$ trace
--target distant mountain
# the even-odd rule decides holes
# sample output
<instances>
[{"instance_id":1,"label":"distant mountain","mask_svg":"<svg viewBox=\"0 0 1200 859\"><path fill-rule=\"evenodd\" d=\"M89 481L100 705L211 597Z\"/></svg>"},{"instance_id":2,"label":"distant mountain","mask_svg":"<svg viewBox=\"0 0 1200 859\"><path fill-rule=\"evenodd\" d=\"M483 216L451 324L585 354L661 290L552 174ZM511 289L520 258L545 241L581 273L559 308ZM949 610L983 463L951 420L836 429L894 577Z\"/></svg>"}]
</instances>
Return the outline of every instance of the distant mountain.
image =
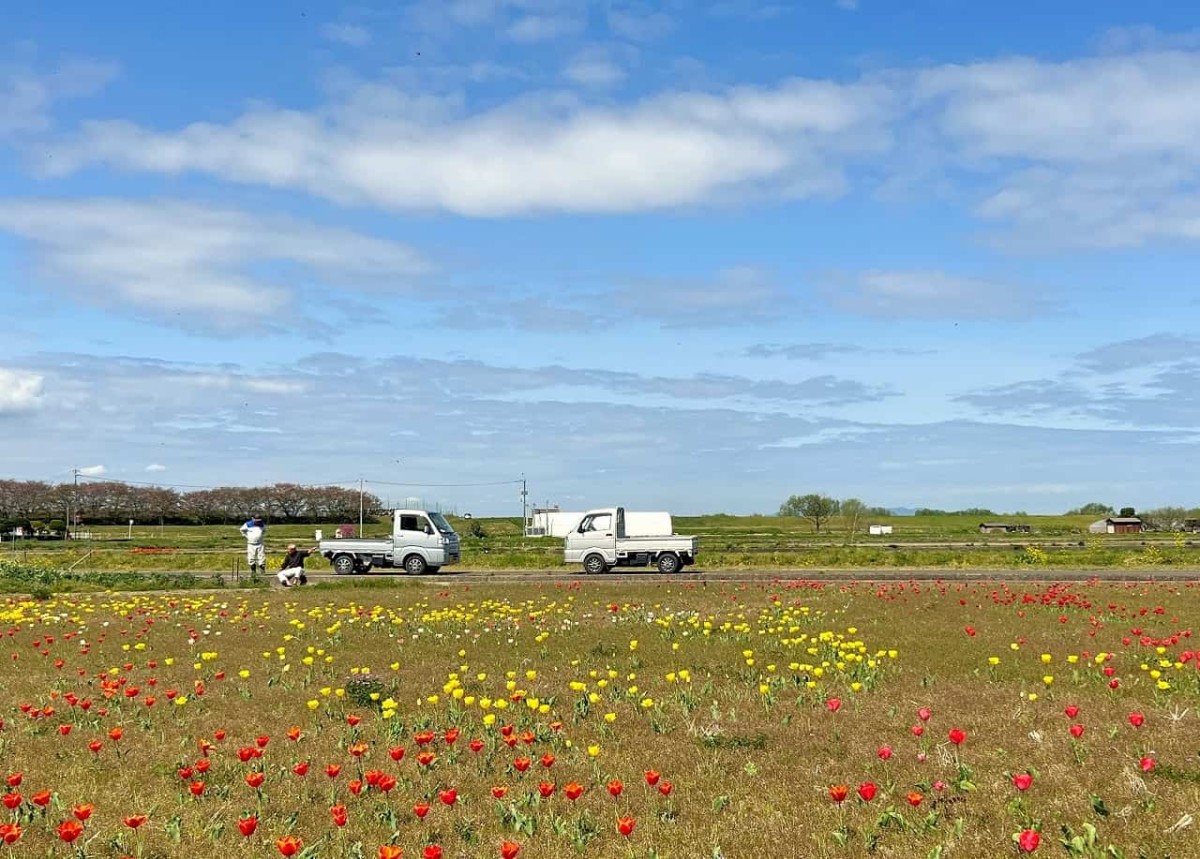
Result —
<instances>
[{"instance_id":1,"label":"distant mountain","mask_svg":"<svg viewBox=\"0 0 1200 859\"><path fill-rule=\"evenodd\" d=\"M896 507L894 508L889 508L891 515L898 516L914 516L917 508L907 507Z\"/></svg>"}]
</instances>

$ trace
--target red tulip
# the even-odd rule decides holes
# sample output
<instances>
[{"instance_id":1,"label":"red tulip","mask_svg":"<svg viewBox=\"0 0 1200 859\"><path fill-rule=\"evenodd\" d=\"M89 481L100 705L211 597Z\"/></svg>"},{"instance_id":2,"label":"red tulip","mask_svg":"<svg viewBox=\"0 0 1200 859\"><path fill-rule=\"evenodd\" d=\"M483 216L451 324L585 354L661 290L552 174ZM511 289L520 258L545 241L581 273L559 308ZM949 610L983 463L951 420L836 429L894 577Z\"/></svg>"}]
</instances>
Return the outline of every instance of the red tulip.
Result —
<instances>
[{"instance_id":1,"label":"red tulip","mask_svg":"<svg viewBox=\"0 0 1200 859\"><path fill-rule=\"evenodd\" d=\"M1079 707L1076 705L1069 705L1063 710L1066 716L1071 719L1075 719L1079 712Z\"/></svg>"},{"instance_id":2,"label":"red tulip","mask_svg":"<svg viewBox=\"0 0 1200 859\"><path fill-rule=\"evenodd\" d=\"M116 742L120 740L123 736L123 729L119 727L114 727L107 733L111 741Z\"/></svg>"},{"instance_id":3,"label":"red tulip","mask_svg":"<svg viewBox=\"0 0 1200 859\"><path fill-rule=\"evenodd\" d=\"M189 791L193 796L198 797L203 794L205 787L205 781L194 781L189 784Z\"/></svg>"},{"instance_id":4,"label":"red tulip","mask_svg":"<svg viewBox=\"0 0 1200 859\"><path fill-rule=\"evenodd\" d=\"M656 785L660 778L660 773L654 770L647 770L645 773L645 779L647 784L651 786Z\"/></svg>"},{"instance_id":5,"label":"red tulip","mask_svg":"<svg viewBox=\"0 0 1200 859\"><path fill-rule=\"evenodd\" d=\"M840 708L842 703L840 699L841 698L833 697L826 700L825 705L829 712L837 712Z\"/></svg>"},{"instance_id":6,"label":"red tulip","mask_svg":"<svg viewBox=\"0 0 1200 859\"><path fill-rule=\"evenodd\" d=\"M515 859L520 850L520 845L514 842L504 840L500 846L500 853L501 859Z\"/></svg>"},{"instance_id":7,"label":"red tulip","mask_svg":"<svg viewBox=\"0 0 1200 859\"><path fill-rule=\"evenodd\" d=\"M94 805L90 803L83 803L74 806L72 812L74 817L81 822L86 822L90 817L94 810Z\"/></svg>"},{"instance_id":8,"label":"red tulip","mask_svg":"<svg viewBox=\"0 0 1200 859\"><path fill-rule=\"evenodd\" d=\"M955 745L961 745L965 740L967 736L966 732L958 728L953 728L948 733L948 739Z\"/></svg>"},{"instance_id":9,"label":"red tulip","mask_svg":"<svg viewBox=\"0 0 1200 859\"><path fill-rule=\"evenodd\" d=\"M403 855L403 850L398 845L381 845L378 851L378 859L400 859Z\"/></svg>"},{"instance_id":10,"label":"red tulip","mask_svg":"<svg viewBox=\"0 0 1200 859\"><path fill-rule=\"evenodd\" d=\"M325 774L331 779L337 778L341 771L341 765L331 763L325 766Z\"/></svg>"},{"instance_id":11,"label":"red tulip","mask_svg":"<svg viewBox=\"0 0 1200 859\"><path fill-rule=\"evenodd\" d=\"M1143 772L1149 772L1153 770L1157 762L1152 757L1147 756L1140 758L1140 767Z\"/></svg>"},{"instance_id":12,"label":"red tulip","mask_svg":"<svg viewBox=\"0 0 1200 859\"><path fill-rule=\"evenodd\" d=\"M36 793L31 796L31 801L36 805L43 808L47 806L51 799L51 792L48 790L43 790L37 793Z\"/></svg>"},{"instance_id":13,"label":"red tulip","mask_svg":"<svg viewBox=\"0 0 1200 859\"><path fill-rule=\"evenodd\" d=\"M531 764L530 758L520 757L514 759L513 764L514 768L519 772L524 772L528 770Z\"/></svg>"},{"instance_id":14,"label":"red tulip","mask_svg":"<svg viewBox=\"0 0 1200 859\"><path fill-rule=\"evenodd\" d=\"M12 772L6 778L6 782L9 787L15 788L20 786L23 780L23 774L20 772Z\"/></svg>"},{"instance_id":15,"label":"red tulip","mask_svg":"<svg viewBox=\"0 0 1200 859\"><path fill-rule=\"evenodd\" d=\"M181 779L186 781L191 779L195 771L190 767L185 767L178 770L177 774Z\"/></svg>"},{"instance_id":16,"label":"red tulip","mask_svg":"<svg viewBox=\"0 0 1200 859\"><path fill-rule=\"evenodd\" d=\"M397 746L389 748L388 752L391 759L397 762L403 759L405 755L405 748L402 746Z\"/></svg>"},{"instance_id":17,"label":"red tulip","mask_svg":"<svg viewBox=\"0 0 1200 859\"><path fill-rule=\"evenodd\" d=\"M291 857L298 853L303 847L302 839L289 835L276 840L275 844L280 853L285 857Z\"/></svg>"},{"instance_id":18,"label":"red tulip","mask_svg":"<svg viewBox=\"0 0 1200 859\"><path fill-rule=\"evenodd\" d=\"M540 794L543 798L548 798L554 794L556 790L556 785L551 782L541 782L538 787Z\"/></svg>"},{"instance_id":19,"label":"red tulip","mask_svg":"<svg viewBox=\"0 0 1200 859\"><path fill-rule=\"evenodd\" d=\"M483 749L485 744L481 739L475 738L470 741L469 746L472 752L478 753Z\"/></svg>"},{"instance_id":20,"label":"red tulip","mask_svg":"<svg viewBox=\"0 0 1200 859\"><path fill-rule=\"evenodd\" d=\"M247 774L245 778L246 783L252 788L257 790L263 783L265 779L264 773L258 771L254 771Z\"/></svg>"},{"instance_id":21,"label":"red tulip","mask_svg":"<svg viewBox=\"0 0 1200 859\"><path fill-rule=\"evenodd\" d=\"M914 808L920 805L923 799L923 794L918 791L912 790L906 796L907 802Z\"/></svg>"},{"instance_id":22,"label":"red tulip","mask_svg":"<svg viewBox=\"0 0 1200 859\"><path fill-rule=\"evenodd\" d=\"M58 732L61 736L65 736L69 735L72 729L72 725L68 724L62 724L58 726Z\"/></svg>"},{"instance_id":23,"label":"red tulip","mask_svg":"<svg viewBox=\"0 0 1200 859\"><path fill-rule=\"evenodd\" d=\"M614 797L619 797L623 791L623 783L618 780L612 780L607 785L608 792Z\"/></svg>"},{"instance_id":24,"label":"red tulip","mask_svg":"<svg viewBox=\"0 0 1200 859\"><path fill-rule=\"evenodd\" d=\"M349 754L356 758L361 758L369 749L369 745L364 742L357 742L348 747Z\"/></svg>"},{"instance_id":25,"label":"red tulip","mask_svg":"<svg viewBox=\"0 0 1200 859\"><path fill-rule=\"evenodd\" d=\"M8 810L14 810L20 806L23 800L21 794L14 791L4 793L0 800Z\"/></svg>"},{"instance_id":26,"label":"red tulip","mask_svg":"<svg viewBox=\"0 0 1200 859\"><path fill-rule=\"evenodd\" d=\"M433 764L437 757L436 752L428 751L418 753L417 758L418 764L423 767L428 767Z\"/></svg>"},{"instance_id":27,"label":"red tulip","mask_svg":"<svg viewBox=\"0 0 1200 859\"><path fill-rule=\"evenodd\" d=\"M59 824L56 830L59 838L64 842L69 844L75 841L83 832L83 826L78 820L69 819Z\"/></svg>"},{"instance_id":28,"label":"red tulip","mask_svg":"<svg viewBox=\"0 0 1200 859\"><path fill-rule=\"evenodd\" d=\"M251 816L239 819L238 823L238 827L244 837L250 837L256 831L259 822L257 816Z\"/></svg>"},{"instance_id":29,"label":"red tulip","mask_svg":"<svg viewBox=\"0 0 1200 859\"><path fill-rule=\"evenodd\" d=\"M264 748L268 745L269 741L269 737L261 735L256 738L256 744L259 749Z\"/></svg>"},{"instance_id":30,"label":"red tulip","mask_svg":"<svg viewBox=\"0 0 1200 859\"><path fill-rule=\"evenodd\" d=\"M416 816L420 819L424 819L431 809L431 806L423 802L419 802L414 805L413 810Z\"/></svg>"},{"instance_id":31,"label":"red tulip","mask_svg":"<svg viewBox=\"0 0 1200 859\"><path fill-rule=\"evenodd\" d=\"M929 720L932 715L932 710L928 707L922 707L918 709L917 714L920 720L924 722Z\"/></svg>"},{"instance_id":32,"label":"red tulip","mask_svg":"<svg viewBox=\"0 0 1200 859\"><path fill-rule=\"evenodd\" d=\"M1036 830L1026 829L1021 832L1017 837L1017 845L1021 852L1028 853L1034 852L1038 847L1040 843L1040 835Z\"/></svg>"},{"instance_id":33,"label":"red tulip","mask_svg":"<svg viewBox=\"0 0 1200 859\"><path fill-rule=\"evenodd\" d=\"M292 769L294 774L301 777L306 776L309 770L310 766L309 762L303 761L294 765Z\"/></svg>"},{"instance_id":34,"label":"red tulip","mask_svg":"<svg viewBox=\"0 0 1200 859\"><path fill-rule=\"evenodd\" d=\"M347 824L348 814L347 809L345 805L339 804L329 808L333 822L338 828L343 827Z\"/></svg>"},{"instance_id":35,"label":"red tulip","mask_svg":"<svg viewBox=\"0 0 1200 859\"><path fill-rule=\"evenodd\" d=\"M625 816L617 819L617 831L623 836L627 837L631 835L636 826L636 819L629 816Z\"/></svg>"},{"instance_id":36,"label":"red tulip","mask_svg":"<svg viewBox=\"0 0 1200 859\"><path fill-rule=\"evenodd\" d=\"M11 845L17 842L21 838L23 831L19 823L5 823L0 825L0 841L7 845Z\"/></svg>"},{"instance_id":37,"label":"red tulip","mask_svg":"<svg viewBox=\"0 0 1200 859\"><path fill-rule=\"evenodd\" d=\"M1084 725L1077 723L1075 723L1070 726L1069 731L1072 737L1076 739L1080 738L1083 734L1085 730Z\"/></svg>"},{"instance_id":38,"label":"red tulip","mask_svg":"<svg viewBox=\"0 0 1200 859\"><path fill-rule=\"evenodd\" d=\"M857 791L858 796L865 802L869 802L874 799L877 793L877 785L871 782L866 782L858 786Z\"/></svg>"},{"instance_id":39,"label":"red tulip","mask_svg":"<svg viewBox=\"0 0 1200 859\"><path fill-rule=\"evenodd\" d=\"M137 829L146 823L148 819L147 815L141 814L136 814L123 817L123 821L124 825L132 829Z\"/></svg>"},{"instance_id":40,"label":"red tulip","mask_svg":"<svg viewBox=\"0 0 1200 859\"><path fill-rule=\"evenodd\" d=\"M1031 785L1033 781L1033 776L1027 772L1025 773L1017 773L1012 776L1012 781L1015 787L1021 791L1026 791Z\"/></svg>"},{"instance_id":41,"label":"red tulip","mask_svg":"<svg viewBox=\"0 0 1200 859\"><path fill-rule=\"evenodd\" d=\"M827 790L830 797L834 802L839 804L845 801L849 793L849 787L845 784L837 784L832 786Z\"/></svg>"},{"instance_id":42,"label":"red tulip","mask_svg":"<svg viewBox=\"0 0 1200 859\"><path fill-rule=\"evenodd\" d=\"M912 734L917 737L921 737L924 733L925 729L923 724L915 724L910 729Z\"/></svg>"},{"instance_id":43,"label":"red tulip","mask_svg":"<svg viewBox=\"0 0 1200 859\"><path fill-rule=\"evenodd\" d=\"M195 762L194 768L199 774L207 773L211 765L211 760L205 758Z\"/></svg>"},{"instance_id":44,"label":"red tulip","mask_svg":"<svg viewBox=\"0 0 1200 859\"><path fill-rule=\"evenodd\" d=\"M658 786L659 793L665 796L669 796L673 789L673 784L669 781L663 781Z\"/></svg>"},{"instance_id":45,"label":"red tulip","mask_svg":"<svg viewBox=\"0 0 1200 859\"><path fill-rule=\"evenodd\" d=\"M893 751L890 746L884 745L877 750L877 755L881 760L886 761L892 757Z\"/></svg>"},{"instance_id":46,"label":"red tulip","mask_svg":"<svg viewBox=\"0 0 1200 859\"><path fill-rule=\"evenodd\" d=\"M551 753L548 752L543 755L540 762L544 768L549 768L553 766L556 760L555 756Z\"/></svg>"},{"instance_id":47,"label":"red tulip","mask_svg":"<svg viewBox=\"0 0 1200 859\"><path fill-rule=\"evenodd\" d=\"M425 846L423 850L423 859L442 859L442 849L439 845L433 844Z\"/></svg>"},{"instance_id":48,"label":"red tulip","mask_svg":"<svg viewBox=\"0 0 1200 859\"><path fill-rule=\"evenodd\" d=\"M214 738L219 741L224 740L227 734L224 729L219 729L214 732Z\"/></svg>"},{"instance_id":49,"label":"red tulip","mask_svg":"<svg viewBox=\"0 0 1200 859\"><path fill-rule=\"evenodd\" d=\"M357 779L349 782L348 784L348 788L352 794L356 796L360 794L364 786L362 781Z\"/></svg>"},{"instance_id":50,"label":"red tulip","mask_svg":"<svg viewBox=\"0 0 1200 859\"><path fill-rule=\"evenodd\" d=\"M438 795L440 800L444 805L453 806L457 800L457 790L452 788L440 791Z\"/></svg>"},{"instance_id":51,"label":"red tulip","mask_svg":"<svg viewBox=\"0 0 1200 859\"><path fill-rule=\"evenodd\" d=\"M1128 720L1131 725L1136 728L1140 728L1144 723L1145 719L1144 715L1139 712L1131 712L1128 717Z\"/></svg>"},{"instance_id":52,"label":"red tulip","mask_svg":"<svg viewBox=\"0 0 1200 859\"><path fill-rule=\"evenodd\" d=\"M397 786L397 779L393 776L389 774L383 774L380 778L376 786L385 794L389 792Z\"/></svg>"},{"instance_id":53,"label":"red tulip","mask_svg":"<svg viewBox=\"0 0 1200 859\"><path fill-rule=\"evenodd\" d=\"M445 742L450 745L454 744L460 735L460 730L457 728L449 728L444 733L443 737Z\"/></svg>"},{"instance_id":54,"label":"red tulip","mask_svg":"<svg viewBox=\"0 0 1200 859\"><path fill-rule=\"evenodd\" d=\"M423 746L433 742L435 736L433 732L429 730L419 732L414 735L414 740L419 746Z\"/></svg>"},{"instance_id":55,"label":"red tulip","mask_svg":"<svg viewBox=\"0 0 1200 859\"><path fill-rule=\"evenodd\" d=\"M349 726L354 727L358 725L361 721L361 717L356 714L348 714L346 717L346 721Z\"/></svg>"},{"instance_id":56,"label":"red tulip","mask_svg":"<svg viewBox=\"0 0 1200 859\"><path fill-rule=\"evenodd\" d=\"M505 786L492 786L491 791L492 795L497 799L502 799L507 794L508 788Z\"/></svg>"},{"instance_id":57,"label":"red tulip","mask_svg":"<svg viewBox=\"0 0 1200 859\"><path fill-rule=\"evenodd\" d=\"M569 800L574 801L580 797L584 791L584 787L576 782L571 782L564 786L563 791L564 794Z\"/></svg>"}]
</instances>

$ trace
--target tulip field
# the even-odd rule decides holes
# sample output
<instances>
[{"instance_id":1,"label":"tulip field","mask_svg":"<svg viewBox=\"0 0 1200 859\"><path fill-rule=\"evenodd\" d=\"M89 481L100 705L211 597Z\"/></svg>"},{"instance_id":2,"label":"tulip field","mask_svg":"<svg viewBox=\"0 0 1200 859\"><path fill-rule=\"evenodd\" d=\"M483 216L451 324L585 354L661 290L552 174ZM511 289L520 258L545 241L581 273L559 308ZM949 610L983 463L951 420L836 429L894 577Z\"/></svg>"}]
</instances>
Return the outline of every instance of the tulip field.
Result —
<instances>
[{"instance_id":1,"label":"tulip field","mask_svg":"<svg viewBox=\"0 0 1200 859\"><path fill-rule=\"evenodd\" d=\"M190 857L211 850L230 856L368 859L482 857L930 857L1060 856L1162 859L1200 856L1200 666L1192 627L1200 617L1200 585L1000 582L792 582L625 585L602 582L512 587L341 584L284 590L82 594L0 601L0 800L0 850L12 857Z\"/></svg>"}]
</instances>

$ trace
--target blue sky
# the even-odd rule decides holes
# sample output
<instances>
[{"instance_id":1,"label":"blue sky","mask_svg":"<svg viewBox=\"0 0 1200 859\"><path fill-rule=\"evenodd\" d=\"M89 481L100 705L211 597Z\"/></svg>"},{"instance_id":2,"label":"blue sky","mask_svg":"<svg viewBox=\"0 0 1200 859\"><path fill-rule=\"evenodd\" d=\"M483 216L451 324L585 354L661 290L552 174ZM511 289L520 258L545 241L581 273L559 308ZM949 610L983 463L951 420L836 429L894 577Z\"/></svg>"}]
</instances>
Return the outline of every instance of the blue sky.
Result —
<instances>
[{"instance_id":1,"label":"blue sky","mask_svg":"<svg viewBox=\"0 0 1200 859\"><path fill-rule=\"evenodd\" d=\"M1200 33L1184 3L685 0L425 0L404 4L213 4L185 11L145 2L0 10L0 298L7 310L0 340L0 431L5 477L62 480L77 466L105 478L193 485L367 480L466 512L511 513L519 502L510 486L432 486L528 479L532 497L574 509L616 503L681 512L772 512L788 494L818 491L875 504L1056 512L1096 499L1115 505L1197 504L1185 463L1197 453L1200 291L1193 285L1200 220Z\"/></svg>"}]
</instances>

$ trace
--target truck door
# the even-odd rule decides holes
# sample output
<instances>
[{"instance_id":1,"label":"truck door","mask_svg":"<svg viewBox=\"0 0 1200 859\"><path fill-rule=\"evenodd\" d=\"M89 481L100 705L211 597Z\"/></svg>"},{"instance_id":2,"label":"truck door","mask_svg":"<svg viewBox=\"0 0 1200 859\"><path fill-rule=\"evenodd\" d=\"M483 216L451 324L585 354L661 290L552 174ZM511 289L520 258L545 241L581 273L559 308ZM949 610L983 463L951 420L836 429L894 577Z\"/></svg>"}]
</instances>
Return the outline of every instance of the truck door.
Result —
<instances>
[{"instance_id":1,"label":"truck door","mask_svg":"<svg viewBox=\"0 0 1200 859\"><path fill-rule=\"evenodd\" d=\"M614 513L605 511L592 514L584 517L575 531L568 535L565 545L565 560L569 563L579 562L591 552L600 552L610 563L615 560L616 544L614 533Z\"/></svg>"}]
</instances>

